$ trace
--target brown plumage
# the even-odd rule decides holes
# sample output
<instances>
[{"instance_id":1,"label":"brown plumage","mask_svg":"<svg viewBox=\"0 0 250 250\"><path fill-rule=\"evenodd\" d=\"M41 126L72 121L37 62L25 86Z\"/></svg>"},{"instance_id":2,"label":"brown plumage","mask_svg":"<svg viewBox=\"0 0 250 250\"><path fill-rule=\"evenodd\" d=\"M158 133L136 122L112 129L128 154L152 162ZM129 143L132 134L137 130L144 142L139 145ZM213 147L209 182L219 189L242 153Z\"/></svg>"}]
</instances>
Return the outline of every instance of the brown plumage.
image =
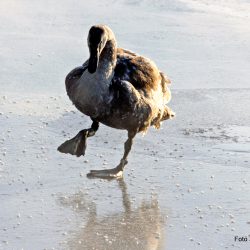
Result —
<instances>
[{"instance_id":1,"label":"brown plumage","mask_svg":"<svg viewBox=\"0 0 250 250\"><path fill-rule=\"evenodd\" d=\"M90 53L90 58L81 67L77 67L68 74L65 81L67 93L74 104L81 112L91 117L93 123L91 128L80 131L76 137L64 143L58 148L60 152L73 154L79 156L85 153L87 137L93 136L98 128L99 122L111 127L119 129L124 129L128 131L128 139L125 144L125 148L124 155L120 163L115 169L109 170L91 171L89 177L117 177L122 175L123 168L127 163L127 157L132 145L132 141L135 135L139 132L144 132L152 125L159 129L161 121L174 117L174 113L165 105L171 100L171 94L169 88L170 80L163 73L159 71L154 62L144 57L127 50L116 47L116 41L113 33L110 28L104 25L99 25L91 27L88 38L88 42Z\"/></svg>"}]
</instances>

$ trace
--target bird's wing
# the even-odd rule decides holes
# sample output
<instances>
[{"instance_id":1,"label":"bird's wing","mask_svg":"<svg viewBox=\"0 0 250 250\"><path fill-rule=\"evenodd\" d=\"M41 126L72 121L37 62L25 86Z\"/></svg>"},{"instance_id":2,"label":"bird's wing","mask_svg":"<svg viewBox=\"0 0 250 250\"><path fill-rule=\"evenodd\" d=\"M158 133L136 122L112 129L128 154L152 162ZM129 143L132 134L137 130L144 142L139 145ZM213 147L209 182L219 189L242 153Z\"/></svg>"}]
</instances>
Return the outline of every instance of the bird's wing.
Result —
<instances>
[{"instance_id":1,"label":"bird's wing","mask_svg":"<svg viewBox=\"0 0 250 250\"><path fill-rule=\"evenodd\" d=\"M150 60L142 56L136 54L130 51L119 48L117 50L117 63L115 69L114 80L122 80L130 82L137 90L141 90L146 91L152 89L156 89L161 81L161 75L155 64Z\"/></svg>"}]
</instances>

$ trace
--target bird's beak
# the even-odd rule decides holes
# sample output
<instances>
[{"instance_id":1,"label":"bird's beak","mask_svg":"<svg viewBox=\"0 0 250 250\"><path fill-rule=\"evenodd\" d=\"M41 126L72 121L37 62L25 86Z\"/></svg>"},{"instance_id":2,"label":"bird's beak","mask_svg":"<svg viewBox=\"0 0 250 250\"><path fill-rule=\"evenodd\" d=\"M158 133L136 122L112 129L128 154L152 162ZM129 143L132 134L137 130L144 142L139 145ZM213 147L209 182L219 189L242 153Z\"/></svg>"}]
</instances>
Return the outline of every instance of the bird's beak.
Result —
<instances>
[{"instance_id":1,"label":"bird's beak","mask_svg":"<svg viewBox=\"0 0 250 250\"><path fill-rule=\"evenodd\" d=\"M99 60L99 52L98 48L96 49L90 49L90 56L89 60L88 69L89 73L93 74L94 73L96 72L98 66Z\"/></svg>"}]
</instances>

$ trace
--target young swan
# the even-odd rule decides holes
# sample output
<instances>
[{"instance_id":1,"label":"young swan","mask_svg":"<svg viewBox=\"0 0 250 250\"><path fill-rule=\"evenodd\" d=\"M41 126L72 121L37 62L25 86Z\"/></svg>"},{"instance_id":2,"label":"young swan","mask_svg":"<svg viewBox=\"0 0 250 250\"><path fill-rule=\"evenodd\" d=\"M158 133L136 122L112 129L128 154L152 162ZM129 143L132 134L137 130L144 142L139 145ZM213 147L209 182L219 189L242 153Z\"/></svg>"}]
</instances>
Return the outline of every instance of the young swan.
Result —
<instances>
[{"instance_id":1,"label":"young swan","mask_svg":"<svg viewBox=\"0 0 250 250\"><path fill-rule=\"evenodd\" d=\"M91 118L93 122L91 128L82 130L73 138L63 143L58 149L61 153L69 153L78 157L85 154L87 137L94 136L99 126L99 122L111 127L118 129L123 129L128 131L128 138L124 146L124 154L118 166L113 169L103 170L93 170L87 175L88 177L111 178L117 178L122 177L124 168L127 163L127 158L132 146L133 139L138 132L146 132L149 126L154 126L159 129L161 121L174 117L174 113L166 104L171 100L171 94L169 88L170 80L163 73L159 71L155 64L149 59L124 49L118 48L114 34L110 28L105 25L96 25L90 28L88 36L88 44L90 55L89 59L81 66L74 69L66 76L65 82L67 93L69 97L78 110Z\"/></svg>"}]
</instances>

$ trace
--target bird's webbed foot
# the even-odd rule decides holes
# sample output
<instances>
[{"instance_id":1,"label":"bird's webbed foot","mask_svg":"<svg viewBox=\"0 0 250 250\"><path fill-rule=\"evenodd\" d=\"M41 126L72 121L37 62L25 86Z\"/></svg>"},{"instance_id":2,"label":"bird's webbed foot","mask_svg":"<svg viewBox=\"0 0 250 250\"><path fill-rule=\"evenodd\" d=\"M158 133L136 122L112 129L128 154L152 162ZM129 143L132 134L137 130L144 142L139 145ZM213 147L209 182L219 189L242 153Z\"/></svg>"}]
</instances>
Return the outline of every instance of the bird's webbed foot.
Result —
<instances>
[{"instance_id":1,"label":"bird's webbed foot","mask_svg":"<svg viewBox=\"0 0 250 250\"><path fill-rule=\"evenodd\" d=\"M91 170L87 175L88 178L95 178L108 179L112 179L116 178L118 179L123 177L123 170L126 164L127 164L127 160L122 159L120 163L117 167L112 169L98 170Z\"/></svg>"},{"instance_id":2,"label":"bird's webbed foot","mask_svg":"<svg viewBox=\"0 0 250 250\"><path fill-rule=\"evenodd\" d=\"M83 156L85 155L85 151L87 146L86 142L88 137L94 136L99 127L99 122L93 120L93 122L91 126L91 128L82 130L73 138L69 140L66 141L58 147L58 151L62 153L67 153L78 156L79 158L82 154Z\"/></svg>"},{"instance_id":3,"label":"bird's webbed foot","mask_svg":"<svg viewBox=\"0 0 250 250\"><path fill-rule=\"evenodd\" d=\"M59 146L57 150L62 153L66 153L70 154L75 155L79 158L82 154L84 157L86 148L86 142L88 135L88 129L85 129L81 131L73 138L64 142L64 143Z\"/></svg>"}]
</instances>

